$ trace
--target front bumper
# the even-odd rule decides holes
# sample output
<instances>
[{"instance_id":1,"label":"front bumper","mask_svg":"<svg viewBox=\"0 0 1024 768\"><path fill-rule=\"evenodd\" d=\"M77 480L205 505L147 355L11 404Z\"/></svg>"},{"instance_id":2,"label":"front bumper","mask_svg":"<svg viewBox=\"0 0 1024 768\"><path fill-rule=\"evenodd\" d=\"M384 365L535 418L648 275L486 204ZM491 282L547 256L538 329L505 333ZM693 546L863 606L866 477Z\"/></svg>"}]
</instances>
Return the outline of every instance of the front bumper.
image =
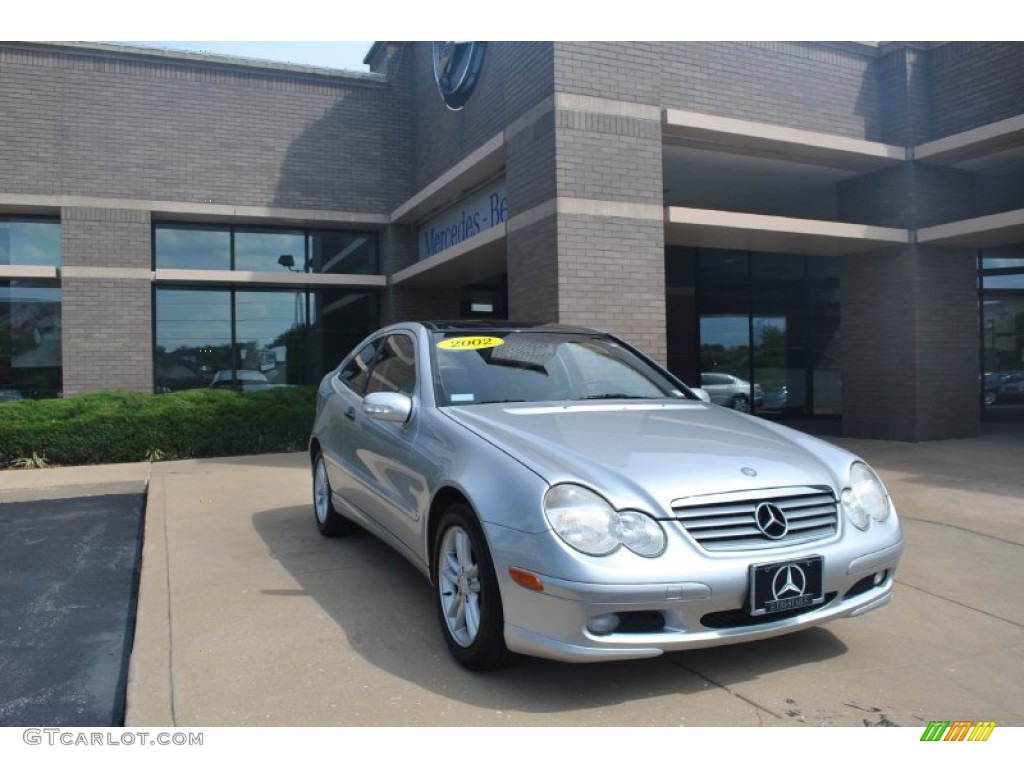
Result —
<instances>
[{"instance_id":1,"label":"front bumper","mask_svg":"<svg viewBox=\"0 0 1024 768\"><path fill-rule=\"evenodd\" d=\"M528 655L570 662L584 662L649 658L667 652L710 647L779 636L841 618L857 616L888 604L892 600L895 571L904 546L900 543L862 555L839 566L833 559L824 573L825 603L785 613L754 617L745 608L748 591L747 568L740 563L730 570L720 569L709 579L673 583L612 585L579 583L543 576L544 592L532 592L509 582L502 585L506 621L505 642L511 650ZM618 629L604 635L590 631L586 625L592 618L613 613L624 619Z\"/></svg>"}]
</instances>

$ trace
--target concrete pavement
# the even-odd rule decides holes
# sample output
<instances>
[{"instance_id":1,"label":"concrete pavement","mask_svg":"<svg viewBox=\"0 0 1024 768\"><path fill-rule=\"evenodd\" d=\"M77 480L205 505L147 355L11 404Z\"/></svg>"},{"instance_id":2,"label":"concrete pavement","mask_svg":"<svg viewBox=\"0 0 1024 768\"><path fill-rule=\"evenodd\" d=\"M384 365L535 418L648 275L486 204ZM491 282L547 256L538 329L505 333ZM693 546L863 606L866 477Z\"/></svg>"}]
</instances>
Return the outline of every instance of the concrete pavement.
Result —
<instances>
[{"instance_id":1,"label":"concrete pavement","mask_svg":"<svg viewBox=\"0 0 1024 768\"><path fill-rule=\"evenodd\" d=\"M909 545L898 574L897 600L879 611L774 640L677 654L646 661L572 666L534 659L485 676L469 673L450 660L436 624L430 587L405 560L368 535L322 540L313 524L309 470L303 453L96 468L30 470L0 474L0 493L30 493L33 483L58 488L81 486L86 478L132 483L151 469L136 635L129 676L126 726L296 725L894 725L922 727L931 719L992 719L1003 725L1024 725L1024 557L1024 430L991 430L982 438L915 444L832 439L864 456L879 470L897 504Z\"/></svg>"}]
</instances>

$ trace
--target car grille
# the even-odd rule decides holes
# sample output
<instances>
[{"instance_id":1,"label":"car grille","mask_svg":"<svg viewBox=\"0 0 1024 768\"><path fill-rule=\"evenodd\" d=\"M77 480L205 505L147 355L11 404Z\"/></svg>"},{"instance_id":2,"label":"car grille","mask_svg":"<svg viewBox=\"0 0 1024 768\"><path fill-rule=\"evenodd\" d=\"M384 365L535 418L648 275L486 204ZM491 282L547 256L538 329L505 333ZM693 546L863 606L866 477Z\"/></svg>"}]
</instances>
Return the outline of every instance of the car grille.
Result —
<instances>
[{"instance_id":1,"label":"car grille","mask_svg":"<svg viewBox=\"0 0 1024 768\"><path fill-rule=\"evenodd\" d=\"M695 541L708 551L725 551L776 548L796 545L834 536L838 529L838 511L835 497L829 488L801 488L775 489L767 491L694 497L673 502L672 509L675 517ZM778 507L785 516L789 528L783 537L775 539L767 537L756 524L756 508L766 501Z\"/></svg>"}]
</instances>

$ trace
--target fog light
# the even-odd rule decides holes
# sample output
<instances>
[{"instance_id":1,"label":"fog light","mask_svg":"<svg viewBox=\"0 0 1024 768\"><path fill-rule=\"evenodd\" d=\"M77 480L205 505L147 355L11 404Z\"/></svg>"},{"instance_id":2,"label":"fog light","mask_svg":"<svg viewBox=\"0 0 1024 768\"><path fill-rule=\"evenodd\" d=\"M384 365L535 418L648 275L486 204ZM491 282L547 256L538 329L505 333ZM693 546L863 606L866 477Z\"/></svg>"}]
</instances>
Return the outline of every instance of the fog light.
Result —
<instances>
[{"instance_id":1,"label":"fog light","mask_svg":"<svg viewBox=\"0 0 1024 768\"><path fill-rule=\"evenodd\" d=\"M874 585L878 586L882 584L887 576L887 571L882 571L874 575Z\"/></svg>"},{"instance_id":2,"label":"fog light","mask_svg":"<svg viewBox=\"0 0 1024 768\"><path fill-rule=\"evenodd\" d=\"M614 613L595 616L589 619L586 625L587 629L592 633L596 635L605 635L610 634L616 630L620 623L619 616Z\"/></svg>"}]
</instances>

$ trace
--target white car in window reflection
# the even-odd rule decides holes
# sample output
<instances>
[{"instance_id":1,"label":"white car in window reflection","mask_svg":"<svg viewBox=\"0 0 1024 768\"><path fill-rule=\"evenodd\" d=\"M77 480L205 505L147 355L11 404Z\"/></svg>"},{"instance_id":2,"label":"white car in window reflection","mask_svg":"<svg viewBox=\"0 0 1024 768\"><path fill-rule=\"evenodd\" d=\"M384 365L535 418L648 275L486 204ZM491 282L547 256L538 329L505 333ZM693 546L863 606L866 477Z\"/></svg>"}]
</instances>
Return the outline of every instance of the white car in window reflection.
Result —
<instances>
[{"instance_id":1,"label":"white car in window reflection","mask_svg":"<svg viewBox=\"0 0 1024 768\"><path fill-rule=\"evenodd\" d=\"M321 382L310 444L315 520L322 535L335 536L366 528L395 548L432 582L441 633L452 655L468 669L500 667L519 653L568 661L631 659L780 635L843 617L857 616L890 602L904 538L892 503L876 473L858 457L825 442L763 420L709 404L705 392L690 389L628 344L605 333L575 328L467 323L402 323L374 333Z\"/></svg>"}]
</instances>

